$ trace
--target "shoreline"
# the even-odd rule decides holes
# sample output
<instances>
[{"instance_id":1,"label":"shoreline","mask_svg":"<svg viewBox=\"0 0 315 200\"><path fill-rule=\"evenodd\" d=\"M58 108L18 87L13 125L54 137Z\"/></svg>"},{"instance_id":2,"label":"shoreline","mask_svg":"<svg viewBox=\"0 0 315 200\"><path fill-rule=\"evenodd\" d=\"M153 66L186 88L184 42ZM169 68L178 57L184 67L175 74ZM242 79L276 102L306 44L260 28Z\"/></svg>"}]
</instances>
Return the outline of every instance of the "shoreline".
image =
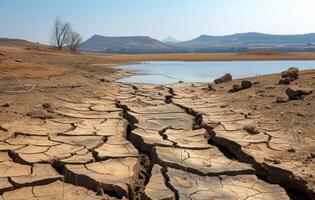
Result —
<instances>
[{"instance_id":1,"label":"shoreline","mask_svg":"<svg viewBox=\"0 0 315 200\"><path fill-rule=\"evenodd\" d=\"M84 53L85 55L102 56L116 60L134 62L157 61L275 61L280 60L278 61L289 60L315 60L315 52L293 52L283 53L279 52L273 53L267 53L259 52L257 53L194 53L172 54L104 54Z\"/></svg>"}]
</instances>

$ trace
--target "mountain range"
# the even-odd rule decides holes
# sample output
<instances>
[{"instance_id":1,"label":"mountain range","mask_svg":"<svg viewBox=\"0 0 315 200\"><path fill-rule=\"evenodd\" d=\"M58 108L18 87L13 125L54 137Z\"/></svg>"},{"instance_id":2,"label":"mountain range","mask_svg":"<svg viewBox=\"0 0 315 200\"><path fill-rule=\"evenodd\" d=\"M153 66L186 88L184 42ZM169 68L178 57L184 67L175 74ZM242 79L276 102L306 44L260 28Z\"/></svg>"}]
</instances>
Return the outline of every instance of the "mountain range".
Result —
<instances>
[{"instance_id":1,"label":"mountain range","mask_svg":"<svg viewBox=\"0 0 315 200\"><path fill-rule=\"evenodd\" d=\"M288 52L293 51L315 51L315 33L294 35L278 35L266 34L254 32L248 33L241 33L223 36L218 36L202 35L192 40L180 42L170 37L162 41L157 40L146 36L116 37L109 37L98 35L93 36L81 44L79 50L87 52L108 53L174 53L197 52L207 53L208 52L236 52L259 51L284 51Z\"/></svg>"}]
</instances>

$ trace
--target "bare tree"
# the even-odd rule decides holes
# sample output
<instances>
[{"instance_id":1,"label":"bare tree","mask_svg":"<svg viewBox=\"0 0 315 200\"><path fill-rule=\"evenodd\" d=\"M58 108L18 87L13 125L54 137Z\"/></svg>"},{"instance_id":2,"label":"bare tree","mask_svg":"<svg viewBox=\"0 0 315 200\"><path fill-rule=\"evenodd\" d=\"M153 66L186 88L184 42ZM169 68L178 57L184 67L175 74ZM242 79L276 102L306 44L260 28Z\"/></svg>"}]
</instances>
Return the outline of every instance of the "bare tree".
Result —
<instances>
[{"instance_id":1,"label":"bare tree","mask_svg":"<svg viewBox=\"0 0 315 200\"><path fill-rule=\"evenodd\" d=\"M68 46L70 50L75 51L76 51L78 46L79 46L82 41L82 38L79 33L78 33L74 31L70 31L69 33L69 37L67 43Z\"/></svg>"},{"instance_id":2,"label":"bare tree","mask_svg":"<svg viewBox=\"0 0 315 200\"><path fill-rule=\"evenodd\" d=\"M60 51L62 49L65 44L66 46L68 39L69 41L69 34L71 30L71 27L69 23L64 23L58 16L55 21L54 26L52 31L51 42L52 45L57 47Z\"/></svg>"}]
</instances>

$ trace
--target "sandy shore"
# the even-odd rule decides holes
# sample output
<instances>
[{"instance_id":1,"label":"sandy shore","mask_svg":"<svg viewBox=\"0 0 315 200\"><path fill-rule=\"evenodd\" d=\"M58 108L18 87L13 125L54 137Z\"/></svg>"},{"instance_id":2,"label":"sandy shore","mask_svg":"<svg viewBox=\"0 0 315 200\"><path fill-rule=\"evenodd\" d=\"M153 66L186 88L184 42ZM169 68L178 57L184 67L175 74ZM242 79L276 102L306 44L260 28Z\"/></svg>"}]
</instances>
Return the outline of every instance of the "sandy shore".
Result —
<instances>
[{"instance_id":1,"label":"sandy shore","mask_svg":"<svg viewBox=\"0 0 315 200\"><path fill-rule=\"evenodd\" d=\"M315 89L315 70L300 72L299 79L293 81L288 85L279 85L280 74L266 75L248 79L253 83L252 87L235 92L228 92L236 84L241 84L241 80L214 85L209 89L209 84L193 84L189 83L162 85L116 83L115 79L134 74L128 71L112 69L111 66L146 60L230 60L311 59L315 57L313 53L265 54L228 54L108 55L74 54L66 51L58 52L47 47L15 42L0 46L0 167L1 175L0 198L4 199L45 197L50 199L210 199L214 197L230 199L240 198L265 199L315 199L315 149L314 145L315 91L298 100L287 100L286 89L297 87L311 90ZM280 96L284 102L275 103Z\"/></svg>"}]
</instances>

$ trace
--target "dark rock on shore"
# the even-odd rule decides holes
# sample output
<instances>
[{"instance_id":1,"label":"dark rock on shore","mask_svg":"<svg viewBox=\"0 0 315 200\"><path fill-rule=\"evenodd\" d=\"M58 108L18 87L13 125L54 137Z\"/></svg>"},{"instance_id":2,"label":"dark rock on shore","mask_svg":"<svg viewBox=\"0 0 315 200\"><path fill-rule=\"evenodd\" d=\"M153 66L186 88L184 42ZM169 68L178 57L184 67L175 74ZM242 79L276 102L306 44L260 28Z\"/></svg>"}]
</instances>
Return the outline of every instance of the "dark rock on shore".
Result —
<instances>
[{"instance_id":1,"label":"dark rock on shore","mask_svg":"<svg viewBox=\"0 0 315 200\"><path fill-rule=\"evenodd\" d=\"M288 78L283 78L279 80L278 84L287 85L291 84L290 83L290 79Z\"/></svg>"},{"instance_id":2,"label":"dark rock on shore","mask_svg":"<svg viewBox=\"0 0 315 200\"><path fill-rule=\"evenodd\" d=\"M241 83L241 85L242 89L246 89L251 88L253 84L252 83L252 82L247 80L243 80Z\"/></svg>"},{"instance_id":3,"label":"dark rock on shore","mask_svg":"<svg viewBox=\"0 0 315 200\"><path fill-rule=\"evenodd\" d=\"M292 67L287 70L282 72L281 71L282 78L289 78L290 80L294 80L298 79L299 75L299 69L295 67Z\"/></svg>"},{"instance_id":4,"label":"dark rock on shore","mask_svg":"<svg viewBox=\"0 0 315 200\"><path fill-rule=\"evenodd\" d=\"M247 80L243 80L241 83L241 85L237 84L234 84L232 89L228 90L231 92L235 92L245 89L251 88L253 84L252 83L252 82Z\"/></svg>"},{"instance_id":5,"label":"dark rock on shore","mask_svg":"<svg viewBox=\"0 0 315 200\"><path fill-rule=\"evenodd\" d=\"M297 88L287 88L286 91L286 93L290 100L294 100L303 99L305 95L308 95L312 93L312 91L307 89Z\"/></svg>"},{"instance_id":6,"label":"dark rock on shore","mask_svg":"<svg viewBox=\"0 0 315 200\"><path fill-rule=\"evenodd\" d=\"M242 86L238 84L234 84L232 89L229 90L229 92L236 92L242 90Z\"/></svg>"},{"instance_id":7,"label":"dark rock on shore","mask_svg":"<svg viewBox=\"0 0 315 200\"><path fill-rule=\"evenodd\" d=\"M254 126L250 125L245 125L243 128L244 130L248 132L248 133L252 135L257 134L259 133L258 129Z\"/></svg>"},{"instance_id":8,"label":"dark rock on shore","mask_svg":"<svg viewBox=\"0 0 315 200\"><path fill-rule=\"evenodd\" d=\"M227 73L221 77L214 80L214 83L217 84L223 83L227 82L232 81L232 75L228 73Z\"/></svg>"}]
</instances>

